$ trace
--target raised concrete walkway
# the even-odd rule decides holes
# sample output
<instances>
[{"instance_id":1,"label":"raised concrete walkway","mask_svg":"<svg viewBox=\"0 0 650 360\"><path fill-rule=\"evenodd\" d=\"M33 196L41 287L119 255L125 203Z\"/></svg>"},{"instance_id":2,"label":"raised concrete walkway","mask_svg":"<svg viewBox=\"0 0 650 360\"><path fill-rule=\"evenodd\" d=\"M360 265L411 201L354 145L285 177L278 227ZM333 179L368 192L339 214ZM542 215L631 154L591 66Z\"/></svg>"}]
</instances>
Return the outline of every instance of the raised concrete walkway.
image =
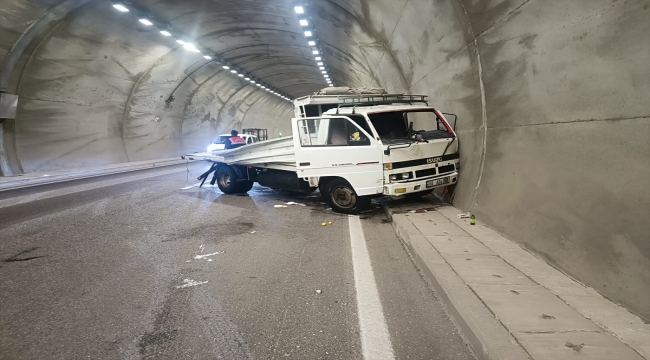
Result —
<instances>
[{"instance_id":1,"label":"raised concrete walkway","mask_svg":"<svg viewBox=\"0 0 650 360\"><path fill-rule=\"evenodd\" d=\"M461 211L449 205L437 203L405 203L399 201L389 204L393 215L393 224L425 277L434 287L477 355L479 359L531 359L540 360L587 359L620 360L650 358L650 326L636 316L587 287L570 278L519 246L478 222L472 227L468 220L456 217ZM413 209L426 209L427 213L412 213Z\"/></svg>"},{"instance_id":2,"label":"raised concrete walkway","mask_svg":"<svg viewBox=\"0 0 650 360\"><path fill-rule=\"evenodd\" d=\"M15 176L4 177L0 176L0 191L10 190L27 187L59 182L75 180L119 173L149 169L185 163L192 160L176 157L172 158L159 159L135 162L120 163L91 168L69 169L45 172L41 173L34 173Z\"/></svg>"}]
</instances>

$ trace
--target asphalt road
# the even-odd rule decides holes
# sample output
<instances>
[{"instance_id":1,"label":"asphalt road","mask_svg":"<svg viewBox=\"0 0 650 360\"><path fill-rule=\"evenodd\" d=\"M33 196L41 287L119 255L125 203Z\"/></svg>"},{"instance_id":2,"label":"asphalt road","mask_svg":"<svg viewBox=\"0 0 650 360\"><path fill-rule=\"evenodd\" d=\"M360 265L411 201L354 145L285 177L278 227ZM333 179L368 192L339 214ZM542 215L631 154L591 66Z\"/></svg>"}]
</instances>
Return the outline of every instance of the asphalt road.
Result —
<instances>
[{"instance_id":1,"label":"asphalt road","mask_svg":"<svg viewBox=\"0 0 650 360\"><path fill-rule=\"evenodd\" d=\"M176 166L4 192L0 192L0 359L372 359L474 359L432 290L426 285L379 208L355 218L330 212L317 196L297 197L257 186L246 196L223 195L216 187L198 189L195 178L209 165L195 162L188 167ZM305 204L274 208L288 201Z\"/></svg>"}]
</instances>

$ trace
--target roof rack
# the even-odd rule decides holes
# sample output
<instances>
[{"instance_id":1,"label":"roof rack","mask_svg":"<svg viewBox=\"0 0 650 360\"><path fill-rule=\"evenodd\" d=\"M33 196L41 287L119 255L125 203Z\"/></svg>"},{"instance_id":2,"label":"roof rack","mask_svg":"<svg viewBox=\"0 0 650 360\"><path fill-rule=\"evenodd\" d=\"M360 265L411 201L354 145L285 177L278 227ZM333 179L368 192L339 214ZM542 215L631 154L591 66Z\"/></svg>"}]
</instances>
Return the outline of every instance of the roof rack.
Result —
<instances>
[{"instance_id":1,"label":"roof rack","mask_svg":"<svg viewBox=\"0 0 650 360\"><path fill-rule=\"evenodd\" d=\"M363 106L386 105L400 103L412 104L415 103L423 103L428 106L427 95L415 95L393 94L385 94L383 95L361 95L342 99L344 103L337 105L337 114L339 113L339 109L343 107L353 107L353 113L355 108L358 106Z\"/></svg>"}]
</instances>

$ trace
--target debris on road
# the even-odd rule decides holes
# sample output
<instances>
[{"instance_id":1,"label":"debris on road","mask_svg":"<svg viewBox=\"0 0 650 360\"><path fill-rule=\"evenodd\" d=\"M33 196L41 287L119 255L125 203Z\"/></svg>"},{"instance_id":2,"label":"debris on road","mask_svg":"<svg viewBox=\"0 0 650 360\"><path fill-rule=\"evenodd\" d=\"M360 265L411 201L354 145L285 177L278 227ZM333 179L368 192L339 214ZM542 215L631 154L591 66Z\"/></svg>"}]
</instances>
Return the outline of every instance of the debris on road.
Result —
<instances>
[{"instance_id":1,"label":"debris on road","mask_svg":"<svg viewBox=\"0 0 650 360\"><path fill-rule=\"evenodd\" d=\"M287 206L285 205L275 205L274 208L287 208Z\"/></svg>"},{"instance_id":2,"label":"debris on road","mask_svg":"<svg viewBox=\"0 0 650 360\"><path fill-rule=\"evenodd\" d=\"M205 284L209 282L207 281L197 281L189 279L184 279L181 285L176 286L177 289L185 288L195 286Z\"/></svg>"},{"instance_id":3,"label":"debris on road","mask_svg":"<svg viewBox=\"0 0 650 360\"><path fill-rule=\"evenodd\" d=\"M323 226L327 226L327 223L324 222L320 225Z\"/></svg>"},{"instance_id":4,"label":"debris on road","mask_svg":"<svg viewBox=\"0 0 650 360\"><path fill-rule=\"evenodd\" d=\"M544 319L555 319L555 317L551 315L543 314L540 316Z\"/></svg>"},{"instance_id":5,"label":"debris on road","mask_svg":"<svg viewBox=\"0 0 650 360\"><path fill-rule=\"evenodd\" d=\"M293 202L294 201L289 201L291 202L287 202L286 205L293 205L306 206L305 204Z\"/></svg>"},{"instance_id":6,"label":"debris on road","mask_svg":"<svg viewBox=\"0 0 650 360\"><path fill-rule=\"evenodd\" d=\"M318 294L321 294L322 292L322 290L316 290L317 295Z\"/></svg>"},{"instance_id":7,"label":"debris on road","mask_svg":"<svg viewBox=\"0 0 650 360\"><path fill-rule=\"evenodd\" d=\"M574 344L570 342L566 342L565 347L567 347L579 353L582 348L584 347L584 343L580 344Z\"/></svg>"},{"instance_id":8,"label":"debris on road","mask_svg":"<svg viewBox=\"0 0 650 360\"><path fill-rule=\"evenodd\" d=\"M457 214L457 218L462 219L468 218L470 217L470 213L464 214L466 213L460 213L462 214Z\"/></svg>"},{"instance_id":9,"label":"debris on road","mask_svg":"<svg viewBox=\"0 0 650 360\"><path fill-rule=\"evenodd\" d=\"M254 230L249 233L254 234L257 232Z\"/></svg>"},{"instance_id":10,"label":"debris on road","mask_svg":"<svg viewBox=\"0 0 650 360\"><path fill-rule=\"evenodd\" d=\"M198 260L202 259L206 259L211 256L217 255L225 253L225 251L219 251L221 252L216 252L208 254L202 255L198 255L194 256L194 259Z\"/></svg>"},{"instance_id":11,"label":"debris on road","mask_svg":"<svg viewBox=\"0 0 650 360\"><path fill-rule=\"evenodd\" d=\"M410 213L425 213L428 211L425 209L418 209L410 211Z\"/></svg>"},{"instance_id":12,"label":"debris on road","mask_svg":"<svg viewBox=\"0 0 650 360\"><path fill-rule=\"evenodd\" d=\"M331 225L334 223L331 221L329 221L328 224Z\"/></svg>"}]
</instances>

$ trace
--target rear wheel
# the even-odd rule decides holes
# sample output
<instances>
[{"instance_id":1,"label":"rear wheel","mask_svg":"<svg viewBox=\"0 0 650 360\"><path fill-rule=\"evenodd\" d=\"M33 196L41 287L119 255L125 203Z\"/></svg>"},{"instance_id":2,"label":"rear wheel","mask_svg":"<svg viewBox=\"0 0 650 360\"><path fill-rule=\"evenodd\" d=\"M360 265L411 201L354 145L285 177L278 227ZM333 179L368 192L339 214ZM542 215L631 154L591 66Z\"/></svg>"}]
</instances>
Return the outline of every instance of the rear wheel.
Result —
<instances>
[{"instance_id":1,"label":"rear wheel","mask_svg":"<svg viewBox=\"0 0 650 360\"><path fill-rule=\"evenodd\" d=\"M345 179L334 179L321 186L321 194L325 202L329 204L334 211L346 214L357 214L367 208L370 204L371 199L367 196L358 196L350 184Z\"/></svg>"},{"instance_id":2,"label":"rear wheel","mask_svg":"<svg viewBox=\"0 0 650 360\"><path fill-rule=\"evenodd\" d=\"M246 181L241 181L237 182L236 187L237 193L246 193L251 190L254 185L254 183L253 181L245 180Z\"/></svg>"},{"instance_id":3,"label":"rear wheel","mask_svg":"<svg viewBox=\"0 0 650 360\"><path fill-rule=\"evenodd\" d=\"M227 194L231 194L239 192L238 190L237 175L234 170L229 166L221 166L217 171L217 184L219 188L223 193Z\"/></svg>"}]
</instances>

